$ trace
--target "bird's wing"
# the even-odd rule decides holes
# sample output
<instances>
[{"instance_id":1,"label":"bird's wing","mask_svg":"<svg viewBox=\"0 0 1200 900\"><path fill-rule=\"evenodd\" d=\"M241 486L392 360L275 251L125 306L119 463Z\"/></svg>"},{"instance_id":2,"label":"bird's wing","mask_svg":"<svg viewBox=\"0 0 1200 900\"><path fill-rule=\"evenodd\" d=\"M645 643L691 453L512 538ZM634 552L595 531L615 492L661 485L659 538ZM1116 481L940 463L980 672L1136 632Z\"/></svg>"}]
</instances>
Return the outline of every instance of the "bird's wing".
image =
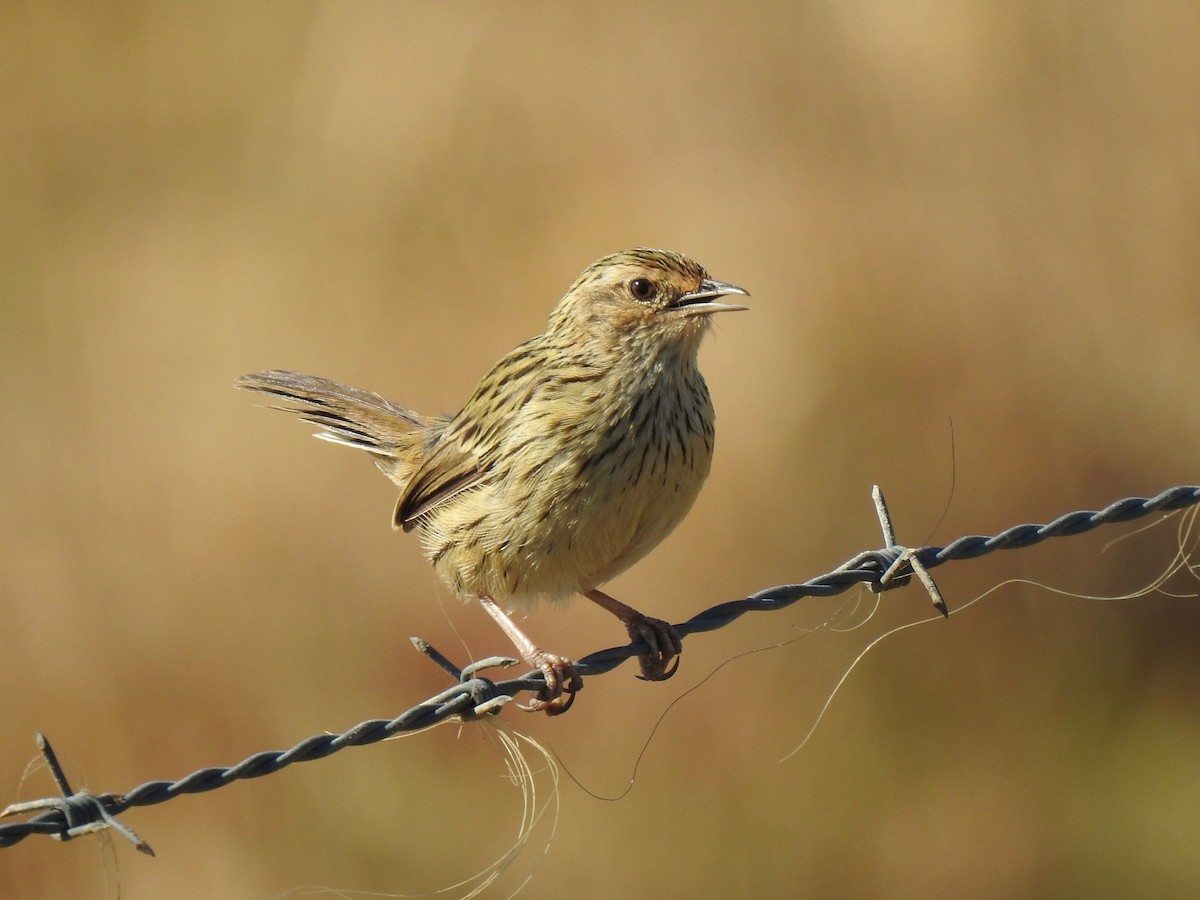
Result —
<instances>
[{"instance_id":1,"label":"bird's wing","mask_svg":"<svg viewBox=\"0 0 1200 900\"><path fill-rule=\"evenodd\" d=\"M406 531L412 530L421 516L463 492L483 482L489 475L489 470L481 467L478 459L474 454L443 444L438 449L443 450L420 467L397 502L394 514L393 525Z\"/></svg>"},{"instance_id":2,"label":"bird's wing","mask_svg":"<svg viewBox=\"0 0 1200 900\"><path fill-rule=\"evenodd\" d=\"M438 441L423 457L398 501L394 516L394 526L410 531L419 518L463 492L479 485L495 474L502 444L520 411L547 384L546 356L538 351L542 338L535 338L507 354L479 384L465 406L449 423Z\"/></svg>"}]
</instances>

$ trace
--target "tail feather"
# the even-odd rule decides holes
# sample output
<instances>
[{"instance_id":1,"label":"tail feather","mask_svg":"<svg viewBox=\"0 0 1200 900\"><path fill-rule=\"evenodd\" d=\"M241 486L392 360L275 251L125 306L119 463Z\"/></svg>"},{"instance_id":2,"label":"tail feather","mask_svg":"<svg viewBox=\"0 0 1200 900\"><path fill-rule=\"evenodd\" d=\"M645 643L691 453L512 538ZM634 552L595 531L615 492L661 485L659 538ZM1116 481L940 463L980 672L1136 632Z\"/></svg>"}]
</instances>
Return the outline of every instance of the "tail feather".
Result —
<instances>
[{"instance_id":1,"label":"tail feather","mask_svg":"<svg viewBox=\"0 0 1200 900\"><path fill-rule=\"evenodd\" d=\"M397 459L411 454L418 432L425 431L436 422L377 394L304 373L273 370L241 376L235 382L235 387L280 397L292 404L271 407L296 414L301 420L323 429L314 436L336 443L365 450L377 456Z\"/></svg>"}]
</instances>

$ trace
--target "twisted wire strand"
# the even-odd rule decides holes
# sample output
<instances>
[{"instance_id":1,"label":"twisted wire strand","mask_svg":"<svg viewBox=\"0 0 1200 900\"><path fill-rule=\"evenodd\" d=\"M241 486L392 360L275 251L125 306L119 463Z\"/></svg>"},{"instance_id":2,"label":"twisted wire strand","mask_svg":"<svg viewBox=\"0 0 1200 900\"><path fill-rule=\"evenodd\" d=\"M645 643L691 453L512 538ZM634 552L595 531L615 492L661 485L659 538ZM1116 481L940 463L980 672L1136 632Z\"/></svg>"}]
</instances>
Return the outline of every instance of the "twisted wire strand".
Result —
<instances>
[{"instance_id":1,"label":"twisted wire strand","mask_svg":"<svg viewBox=\"0 0 1200 900\"><path fill-rule=\"evenodd\" d=\"M114 818L132 807L158 804L182 795L208 792L240 780L269 775L295 763L321 759L348 747L369 745L401 733L422 730L450 719L467 720L492 714L522 691L538 692L545 686L541 672L536 670L508 680L492 681L475 674L485 668L514 666L515 660L493 656L459 670L429 647L414 639L418 646L460 681L392 719L368 719L339 734L322 734L305 739L288 750L259 752L232 766L202 768L176 781L149 781L124 794L71 792L50 750L46 757L65 796L12 804L1 815L39 813L28 820L0 825L0 848L12 846L31 834L50 834L61 841L112 826L148 853L150 848ZM718 630L748 612L781 610L803 598L837 595L860 583L879 591L905 584L907 576L889 581L884 578L904 555L929 569L954 560L973 559L998 550L1023 549L1051 538L1080 535L1104 525L1131 521L1153 513L1175 511L1200 503L1200 485L1175 486L1151 498L1133 497L1119 500L1100 510L1071 512L1042 525L1019 524L992 536L966 535L943 547L929 546L911 550L897 545L860 553L832 571L804 582L771 587L735 601L718 604L675 626L681 635ZM640 642L594 652L575 662L581 675L604 674L647 648ZM39 747L49 748L39 734Z\"/></svg>"}]
</instances>

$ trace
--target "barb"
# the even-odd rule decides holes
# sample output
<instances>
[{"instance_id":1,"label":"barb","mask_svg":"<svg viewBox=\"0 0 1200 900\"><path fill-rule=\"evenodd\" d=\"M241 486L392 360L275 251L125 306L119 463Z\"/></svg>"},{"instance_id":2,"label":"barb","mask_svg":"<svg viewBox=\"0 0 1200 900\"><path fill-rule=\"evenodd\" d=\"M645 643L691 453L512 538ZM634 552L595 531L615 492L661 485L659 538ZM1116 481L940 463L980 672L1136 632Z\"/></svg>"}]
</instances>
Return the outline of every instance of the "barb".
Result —
<instances>
[{"instance_id":1,"label":"barb","mask_svg":"<svg viewBox=\"0 0 1200 900\"><path fill-rule=\"evenodd\" d=\"M338 735L315 735L284 751L262 751L232 766L200 769L177 781L151 781L125 794L72 792L43 736L37 736L63 796L9 805L0 817L38 812L31 820L0 825L0 848L12 846L31 834L49 834L61 840L112 827L149 853L149 846L114 818L132 807L154 805L180 796L217 789L236 781L269 775L295 763L321 759L348 747L372 744L401 733L425 729L448 720L467 721L496 713L522 691L537 692L544 687L542 675L536 670L512 679L495 682L477 675L484 669L514 665L510 658L492 657L459 669L422 641L413 642L460 682L390 720L367 720ZM881 494L876 501L887 547L859 554L832 571L805 582L768 588L742 599L713 606L676 627L681 635L711 631L726 626L747 612L781 610L803 598L833 596L861 583L878 592L905 584L916 573L929 588L933 580L919 574L953 560L973 559L994 551L1025 548L1054 537L1076 536L1105 525L1127 522L1157 512L1175 511L1200 503L1200 486L1175 486L1151 498L1126 498L1097 511L1074 511L1043 525L1018 525L992 536L966 535L943 547L906 548L895 543ZM587 676L605 673L646 649L641 642L602 650L577 660L577 671ZM935 585L930 592L936 604L941 599Z\"/></svg>"}]
</instances>

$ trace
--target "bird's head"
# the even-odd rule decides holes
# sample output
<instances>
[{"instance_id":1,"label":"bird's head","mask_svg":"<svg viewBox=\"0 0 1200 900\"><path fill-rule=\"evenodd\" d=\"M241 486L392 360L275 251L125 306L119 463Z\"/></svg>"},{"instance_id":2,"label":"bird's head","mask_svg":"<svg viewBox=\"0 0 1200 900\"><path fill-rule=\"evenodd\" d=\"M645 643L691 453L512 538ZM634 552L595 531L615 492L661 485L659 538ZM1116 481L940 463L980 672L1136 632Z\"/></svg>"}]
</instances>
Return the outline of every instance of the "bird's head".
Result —
<instances>
[{"instance_id":1,"label":"bird's head","mask_svg":"<svg viewBox=\"0 0 1200 900\"><path fill-rule=\"evenodd\" d=\"M697 341L709 327L713 313L748 309L743 305L721 302L721 298L732 295L748 296L748 292L740 287L711 279L700 265L681 254L661 250L637 248L601 258L584 270L550 315L549 333L585 341L590 340L608 342L630 337L667 343Z\"/></svg>"}]
</instances>

